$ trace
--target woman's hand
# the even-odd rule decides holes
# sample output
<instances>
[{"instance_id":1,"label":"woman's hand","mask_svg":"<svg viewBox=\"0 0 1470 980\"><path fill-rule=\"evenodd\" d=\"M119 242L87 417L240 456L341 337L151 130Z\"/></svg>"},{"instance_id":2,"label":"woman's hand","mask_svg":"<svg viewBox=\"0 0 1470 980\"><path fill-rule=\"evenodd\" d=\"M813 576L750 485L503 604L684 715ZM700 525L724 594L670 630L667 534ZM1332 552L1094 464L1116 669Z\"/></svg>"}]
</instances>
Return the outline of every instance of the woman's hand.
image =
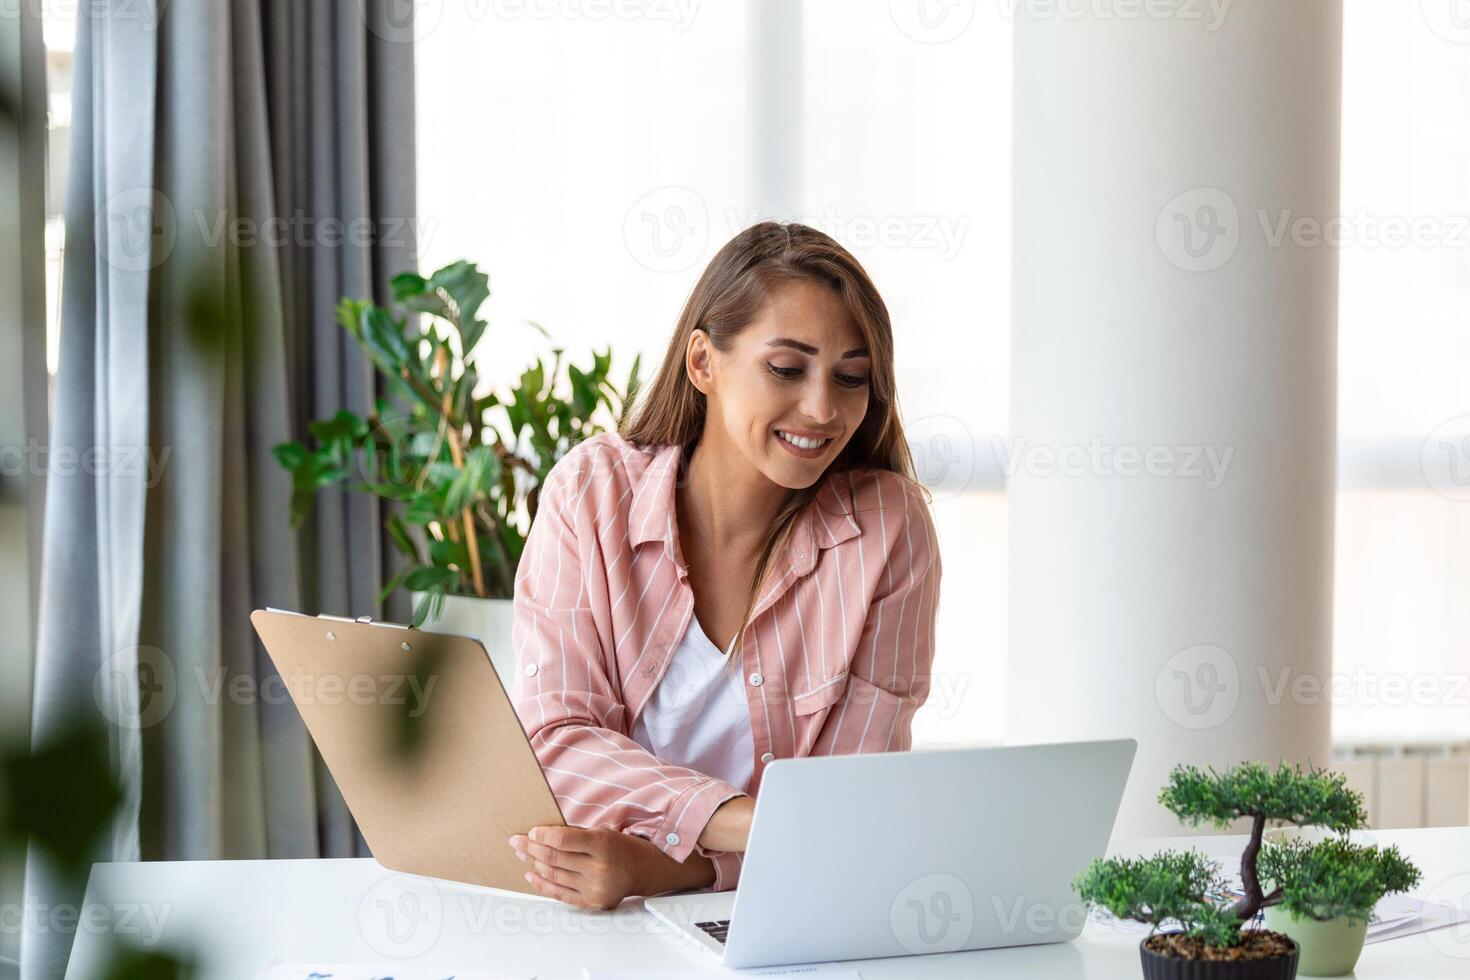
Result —
<instances>
[{"instance_id":1,"label":"woman's hand","mask_svg":"<svg viewBox=\"0 0 1470 980\"><path fill-rule=\"evenodd\" d=\"M674 860L645 838L606 828L591 829L559 826L533 827L528 835L515 835L508 839L517 856L529 866L525 878L538 893L581 908L612 909L629 895L649 895L671 890L710 886L714 881L714 866L708 859L692 853L683 864Z\"/></svg>"}]
</instances>

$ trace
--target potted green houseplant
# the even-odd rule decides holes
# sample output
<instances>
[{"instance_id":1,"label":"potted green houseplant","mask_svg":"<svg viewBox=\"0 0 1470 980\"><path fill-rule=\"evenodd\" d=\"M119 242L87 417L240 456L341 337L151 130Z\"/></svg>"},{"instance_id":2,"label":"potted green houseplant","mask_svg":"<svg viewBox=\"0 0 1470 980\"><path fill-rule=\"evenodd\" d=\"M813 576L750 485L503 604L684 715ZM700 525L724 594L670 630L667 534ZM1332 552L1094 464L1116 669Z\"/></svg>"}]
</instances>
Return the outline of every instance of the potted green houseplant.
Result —
<instances>
[{"instance_id":1,"label":"potted green houseplant","mask_svg":"<svg viewBox=\"0 0 1470 980\"><path fill-rule=\"evenodd\" d=\"M1227 881L1218 862L1195 851L1163 851L1149 857L1098 859L1073 884L1082 899L1120 917L1151 925L1150 934L1139 943L1143 974L1150 980L1185 978L1288 980L1318 962L1303 963L1305 951L1290 929L1246 928L1261 910L1282 906L1294 916L1319 921L1355 915L1365 917L1383 894L1413 887L1419 872L1392 847L1385 850L1353 844L1341 836L1367 825L1361 794L1349 789L1342 774L1281 764L1274 770L1252 761L1222 772L1176 765L1158 800L1188 826L1210 823L1222 829L1243 818L1250 821L1250 834L1240 861L1241 894L1227 901ZM1335 835L1315 842L1265 840L1268 824L1322 827ZM1160 931L1168 923L1178 927Z\"/></svg>"},{"instance_id":2,"label":"potted green houseplant","mask_svg":"<svg viewBox=\"0 0 1470 980\"><path fill-rule=\"evenodd\" d=\"M309 425L313 445L290 441L274 447L274 455L293 476L292 521L299 524L310 512L318 489L339 484L378 496L391 504L385 510L388 536L405 561L379 595L380 602L396 589L407 588L414 598L412 625L480 636L503 676L514 659L509 642L515 571L537 509L540 486L554 464L580 442L618 423L638 392L639 357L621 389L610 380L611 352L595 353L590 369L562 364L563 348L529 366L514 384L497 390L483 384L477 362L487 325L478 312L490 293L488 279L474 264L460 260L425 277L409 271L390 282L397 312L366 300L342 298L337 320L388 381L385 394L364 417L347 410Z\"/></svg>"},{"instance_id":3,"label":"potted green houseplant","mask_svg":"<svg viewBox=\"0 0 1470 980\"><path fill-rule=\"evenodd\" d=\"M1282 836L1268 843L1261 855L1258 869L1264 882L1281 882L1281 901L1265 908L1265 927L1292 937L1301 947L1300 973L1316 976L1336 976L1352 972L1363 949L1369 920L1378 901L1387 894L1406 891L1419 883L1420 872L1393 848L1380 850L1337 835L1314 842L1298 837Z\"/></svg>"}]
</instances>

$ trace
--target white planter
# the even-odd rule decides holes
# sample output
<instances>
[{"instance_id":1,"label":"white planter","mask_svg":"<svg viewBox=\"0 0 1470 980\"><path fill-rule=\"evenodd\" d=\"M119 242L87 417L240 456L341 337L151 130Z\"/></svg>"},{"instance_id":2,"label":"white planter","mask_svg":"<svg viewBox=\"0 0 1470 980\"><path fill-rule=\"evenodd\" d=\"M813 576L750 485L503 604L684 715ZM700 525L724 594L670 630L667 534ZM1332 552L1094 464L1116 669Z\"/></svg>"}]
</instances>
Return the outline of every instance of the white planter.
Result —
<instances>
[{"instance_id":1,"label":"white planter","mask_svg":"<svg viewBox=\"0 0 1470 980\"><path fill-rule=\"evenodd\" d=\"M425 623L421 629L430 632L457 634L478 638L488 651L495 669L508 693L513 693L515 688L515 654L512 644L513 603L511 599L470 597L451 595L446 597L440 616ZM416 609L422 593L412 593L412 600Z\"/></svg>"}]
</instances>

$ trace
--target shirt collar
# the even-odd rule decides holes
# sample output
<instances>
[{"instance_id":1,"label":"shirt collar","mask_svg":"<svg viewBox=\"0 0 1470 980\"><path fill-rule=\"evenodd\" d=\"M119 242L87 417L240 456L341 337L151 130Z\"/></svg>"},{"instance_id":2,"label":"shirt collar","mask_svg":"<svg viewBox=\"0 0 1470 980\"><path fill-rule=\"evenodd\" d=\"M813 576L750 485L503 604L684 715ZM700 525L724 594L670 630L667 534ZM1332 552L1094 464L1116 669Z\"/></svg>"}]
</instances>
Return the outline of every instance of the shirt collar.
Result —
<instances>
[{"instance_id":1,"label":"shirt collar","mask_svg":"<svg viewBox=\"0 0 1470 980\"><path fill-rule=\"evenodd\" d=\"M659 447L637 481L629 514L630 544L635 547L649 541L663 541L666 555L675 561L675 483L681 475L682 446L671 444ZM798 519L792 534L791 562L798 574L807 574L815 565L818 552L862 534L851 508L852 484L850 471L843 471L827 479L813 502Z\"/></svg>"}]
</instances>

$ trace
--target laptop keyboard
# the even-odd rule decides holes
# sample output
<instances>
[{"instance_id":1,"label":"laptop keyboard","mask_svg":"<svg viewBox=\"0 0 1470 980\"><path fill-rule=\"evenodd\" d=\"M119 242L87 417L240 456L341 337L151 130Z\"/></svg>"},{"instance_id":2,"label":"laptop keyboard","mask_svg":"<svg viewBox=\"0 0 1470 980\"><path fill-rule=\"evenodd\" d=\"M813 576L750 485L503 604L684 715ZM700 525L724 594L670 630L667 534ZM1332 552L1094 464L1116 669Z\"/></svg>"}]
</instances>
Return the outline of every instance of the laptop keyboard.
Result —
<instances>
[{"instance_id":1,"label":"laptop keyboard","mask_svg":"<svg viewBox=\"0 0 1470 980\"><path fill-rule=\"evenodd\" d=\"M695 923L695 925L722 945L725 944L729 926L730 920L715 920Z\"/></svg>"}]
</instances>

